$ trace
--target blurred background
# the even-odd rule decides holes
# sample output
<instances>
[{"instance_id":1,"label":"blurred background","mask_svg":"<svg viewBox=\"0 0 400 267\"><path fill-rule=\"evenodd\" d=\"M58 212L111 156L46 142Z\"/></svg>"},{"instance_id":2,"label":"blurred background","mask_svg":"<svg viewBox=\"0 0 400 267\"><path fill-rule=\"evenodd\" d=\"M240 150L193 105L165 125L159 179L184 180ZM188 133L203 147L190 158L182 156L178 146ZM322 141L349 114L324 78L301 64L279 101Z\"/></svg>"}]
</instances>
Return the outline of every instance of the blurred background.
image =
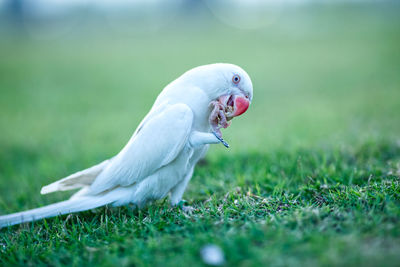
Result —
<instances>
[{"instance_id":1,"label":"blurred background","mask_svg":"<svg viewBox=\"0 0 400 267\"><path fill-rule=\"evenodd\" d=\"M3 195L3 207L16 210L31 203L33 207L44 201L36 193L42 185L112 156L123 147L164 86L189 69L199 65L220 62L234 63L244 68L252 78L254 86L254 101L246 114L234 120L232 126L222 133L231 146L229 153L271 152L280 149L289 150L304 147L337 147L379 139L399 140L400 126L400 6L398 1L334 1L290 0L284 1L202 0L132 0L0 0L0 191ZM31 190L37 198L25 205L24 194L20 195L20 204L15 203L15 195L5 192ZM222 146L213 146L209 157L218 157L229 152Z\"/></svg>"}]
</instances>

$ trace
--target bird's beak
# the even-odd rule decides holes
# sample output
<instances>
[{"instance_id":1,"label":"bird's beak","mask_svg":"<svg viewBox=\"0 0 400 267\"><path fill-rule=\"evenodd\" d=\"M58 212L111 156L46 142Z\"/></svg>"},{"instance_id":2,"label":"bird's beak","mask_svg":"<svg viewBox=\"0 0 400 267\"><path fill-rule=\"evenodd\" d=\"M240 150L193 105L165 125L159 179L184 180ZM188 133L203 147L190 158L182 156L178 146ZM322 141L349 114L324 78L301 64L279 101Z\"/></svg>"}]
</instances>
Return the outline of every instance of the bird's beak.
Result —
<instances>
[{"instance_id":1,"label":"bird's beak","mask_svg":"<svg viewBox=\"0 0 400 267\"><path fill-rule=\"evenodd\" d=\"M250 104L250 103L249 99L245 96L240 94L241 95L227 95L221 96L218 100L225 108L225 113L228 120L229 120L242 114L247 110Z\"/></svg>"}]
</instances>

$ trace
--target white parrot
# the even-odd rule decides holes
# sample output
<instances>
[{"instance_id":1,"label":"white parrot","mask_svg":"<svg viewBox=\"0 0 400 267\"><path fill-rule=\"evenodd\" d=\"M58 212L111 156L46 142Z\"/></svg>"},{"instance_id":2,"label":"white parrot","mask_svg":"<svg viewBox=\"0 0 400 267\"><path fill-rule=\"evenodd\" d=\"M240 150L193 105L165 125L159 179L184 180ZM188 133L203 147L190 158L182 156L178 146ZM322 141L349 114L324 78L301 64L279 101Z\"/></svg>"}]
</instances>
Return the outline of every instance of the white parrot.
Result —
<instances>
[{"instance_id":1,"label":"white parrot","mask_svg":"<svg viewBox=\"0 0 400 267\"><path fill-rule=\"evenodd\" d=\"M162 199L170 194L171 205L176 205L180 202L198 160L204 156L210 144L222 143L228 147L227 143L222 138L220 128L225 128L229 126L229 120L244 113L248 108L252 100L253 94L252 82L248 74L241 68L235 65L218 63L196 67L188 71L165 87L159 95L150 111L141 122L127 144L116 156L90 168L71 175L42 188L41 194L82 188L68 200L48 205L43 207L8 215L0 216L0 227L8 226L54 216L96 208L108 204L114 206L133 204L139 208L154 200Z\"/></svg>"}]
</instances>

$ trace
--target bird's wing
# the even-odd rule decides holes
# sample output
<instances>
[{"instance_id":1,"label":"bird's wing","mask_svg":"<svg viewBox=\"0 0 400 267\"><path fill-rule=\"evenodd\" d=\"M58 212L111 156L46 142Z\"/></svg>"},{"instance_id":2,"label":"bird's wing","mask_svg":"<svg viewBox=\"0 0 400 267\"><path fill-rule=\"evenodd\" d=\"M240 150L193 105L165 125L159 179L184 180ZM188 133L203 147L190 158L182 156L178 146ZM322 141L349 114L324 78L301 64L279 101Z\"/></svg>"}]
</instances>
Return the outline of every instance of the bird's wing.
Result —
<instances>
[{"instance_id":1,"label":"bird's wing","mask_svg":"<svg viewBox=\"0 0 400 267\"><path fill-rule=\"evenodd\" d=\"M89 194L96 194L120 186L128 186L140 181L152 174L161 167L166 165L175 159L187 142L192 125L193 119L193 112L186 104L175 104L167 107L147 120L135 134L124 148L107 166L96 179L90 187Z\"/></svg>"},{"instance_id":2,"label":"bird's wing","mask_svg":"<svg viewBox=\"0 0 400 267\"><path fill-rule=\"evenodd\" d=\"M64 178L50 184L41 188L41 194L46 194L57 191L63 191L75 189L87 186L91 184L96 178L106 167L112 159L109 159L89 168L70 175Z\"/></svg>"}]
</instances>

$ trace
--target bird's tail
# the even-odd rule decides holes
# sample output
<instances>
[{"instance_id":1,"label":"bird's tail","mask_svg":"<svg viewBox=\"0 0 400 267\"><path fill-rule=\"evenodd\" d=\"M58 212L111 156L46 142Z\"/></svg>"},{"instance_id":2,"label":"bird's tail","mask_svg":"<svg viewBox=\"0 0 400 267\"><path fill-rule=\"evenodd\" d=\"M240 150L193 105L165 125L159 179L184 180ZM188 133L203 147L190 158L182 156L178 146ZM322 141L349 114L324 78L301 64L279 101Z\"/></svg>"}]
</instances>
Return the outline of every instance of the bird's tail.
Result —
<instances>
[{"instance_id":1,"label":"bird's tail","mask_svg":"<svg viewBox=\"0 0 400 267\"><path fill-rule=\"evenodd\" d=\"M108 194L101 196L84 196L60 202L52 204L42 207L22 212L1 216L0 217L0 228L26 222L29 222L45 218L52 217L65 214L70 213L78 212L95 208L114 202L115 200L114 198L110 198Z\"/></svg>"}]
</instances>

